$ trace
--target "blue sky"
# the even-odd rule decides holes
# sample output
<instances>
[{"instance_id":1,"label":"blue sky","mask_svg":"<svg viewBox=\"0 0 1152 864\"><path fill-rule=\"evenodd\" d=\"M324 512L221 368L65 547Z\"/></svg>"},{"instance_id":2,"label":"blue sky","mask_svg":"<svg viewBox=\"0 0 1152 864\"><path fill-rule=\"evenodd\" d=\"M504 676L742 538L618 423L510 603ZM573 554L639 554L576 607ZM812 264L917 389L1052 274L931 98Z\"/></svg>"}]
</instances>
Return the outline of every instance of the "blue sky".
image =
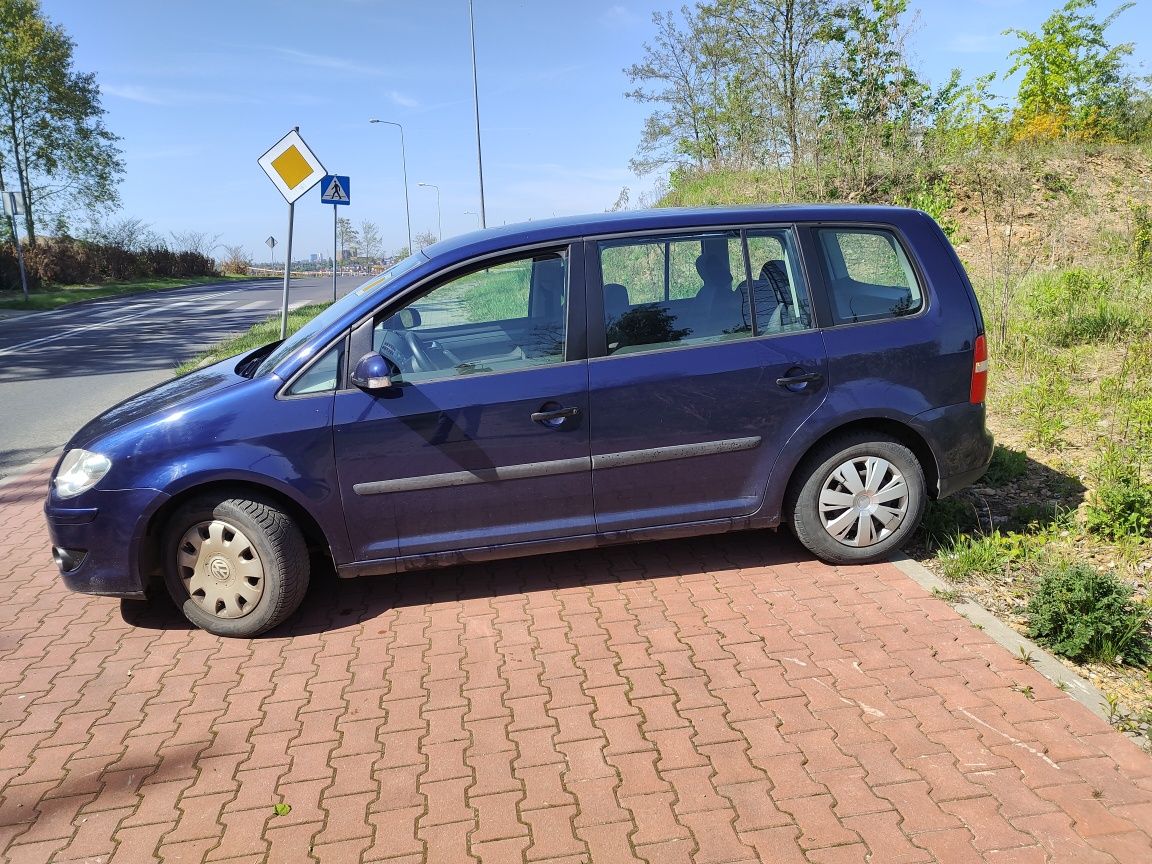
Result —
<instances>
[{"instance_id":1,"label":"blue sky","mask_svg":"<svg viewBox=\"0 0 1152 864\"><path fill-rule=\"evenodd\" d=\"M231 0L42 0L43 11L76 41L76 67L98 73L110 130L119 135L127 168L120 215L141 218L160 232L204 230L265 259L264 237L285 238L287 207L256 162L263 152L295 125L329 171L352 176L352 202L341 214L379 224L389 251L407 244L397 128L367 123L370 116L402 123L406 136L413 233L437 230L436 194L417 182L438 184L445 236L476 228L479 209L467 0ZM488 225L608 209L625 185L636 195L652 187L654 177L636 178L628 169L648 110L622 96L629 86L623 68L642 59L642 45L652 37L651 13L680 5L656 0L474 0ZM921 0L910 49L921 74L938 83L956 66L968 77L1005 69L1014 40L1000 34L1006 28L1036 29L1060 0ZM314 190L297 203L294 258L331 250L331 211ZM1145 0L1123 14L1109 35L1117 42L1152 32L1152 0ZM1133 63L1139 66L1147 47L1137 42ZM1119 4L1105 1L1098 6L1105 13Z\"/></svg>"}]
</instances>

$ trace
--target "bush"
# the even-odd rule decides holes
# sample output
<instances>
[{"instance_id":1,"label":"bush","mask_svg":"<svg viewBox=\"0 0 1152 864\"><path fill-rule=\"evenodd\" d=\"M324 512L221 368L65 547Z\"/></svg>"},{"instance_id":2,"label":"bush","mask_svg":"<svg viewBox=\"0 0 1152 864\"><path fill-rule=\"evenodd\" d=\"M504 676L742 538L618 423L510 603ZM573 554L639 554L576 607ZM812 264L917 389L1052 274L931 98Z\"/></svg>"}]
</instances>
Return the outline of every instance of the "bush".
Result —
<instances>
[{"instance_id":1,"label":"bush","mask_svg":"<svg viewBox=\"0 0 1152 864\"><path fill-rule=\"evenodd\" d=\"M1131 586L1113 574L1099 571L1085 564L1061 564L1044 575L1028 606L1029 635L1055 652L1078 662L1093 661L1141 664L1147 659L1149 651L1148 621L1152 608L1134 599Z\"/></svg>"},{"instance_id":2,"label":"bush","mask_svg":"<svg viewBox=\"0 0 1152 864\"><path fill-rule=\"evenodd\" d=\"M117 245L61 237L43 239L34 247L25 248L24 253L30 287L37 288L50 284L65 285L87 284L147 277L193 277L218 275L213 258L193 251L175 252L163 247L155 246L134 251ZM14 251L11 247L0 247L0 286L13 290L20 288Z\"/></svg>"}]
</instances>

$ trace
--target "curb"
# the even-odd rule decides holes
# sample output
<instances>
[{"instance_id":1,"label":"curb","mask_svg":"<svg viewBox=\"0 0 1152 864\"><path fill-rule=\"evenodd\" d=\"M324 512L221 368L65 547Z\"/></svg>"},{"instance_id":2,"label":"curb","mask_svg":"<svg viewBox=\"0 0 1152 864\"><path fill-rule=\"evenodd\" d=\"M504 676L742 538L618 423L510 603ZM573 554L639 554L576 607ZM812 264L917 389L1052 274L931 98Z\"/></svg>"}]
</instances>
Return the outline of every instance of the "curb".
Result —
<instances>
[{"instance_id":1,"label":"curb","mask_svg":"<svg viewBox=\"0 0 1152 864\"><path fill-rule=\"evenodd\" d=\"M982 629L988 636L1015 656L1031 655L1030 665L1067 694L1078 701L1094 714L1107 722L1109 718L1103 693L1092 684L1068 668L1048 651L1017 632L979 604L966 599L962 603L949 603L957 612ZM928 592L956 590L918 562L901 554L890 558L891 563Z\"/></svg>"}]
</instances>

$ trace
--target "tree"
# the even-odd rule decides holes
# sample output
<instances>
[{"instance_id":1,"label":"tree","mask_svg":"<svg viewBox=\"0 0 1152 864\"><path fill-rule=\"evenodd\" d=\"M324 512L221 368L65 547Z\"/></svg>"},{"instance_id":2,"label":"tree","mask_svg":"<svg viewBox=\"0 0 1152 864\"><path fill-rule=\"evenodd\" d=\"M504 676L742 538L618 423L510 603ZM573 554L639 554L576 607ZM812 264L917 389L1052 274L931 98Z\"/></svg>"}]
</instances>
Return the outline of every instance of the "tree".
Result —
<instances>
[{"instance_id":1,"label":"tree","mask_svg":"<svg viewBox=\"0 0 1152 864\"><path fill-rule=\"evenodd\" d=\"M827 37L836 6L833 0L715 0L703 8L704 15L720 37L720 44L727 46L733 63L743 70L739 78L761 107L766 142L794 168L812 155L817 124L820 76L827 61Z\"/></svg>"},{"instance_id":2,"label":"tree","mask_svg":"<svg viewBox=\"0 0 1152 864\"><path fill-rule=\"evenodd\" d=\"M436 243L438 239L434 233L429 231L419 233L414 236L413 241L415 247L419 250Z\"/></svg>"},{"instance_id":3,"label":"tree","mask_svg":"<svg viewBox=\"0 0 1152 864\"><path fill-rule=\"evenodd\" d=\"M380 253L382 249L382 239L377 225L371 221L365 220L360 223L359 236L362 246L361 250L363 255L368 258L374 260Z\"/></svg>"},{"instance_id":4,"label":"tree","mask_svg":"<svg viewBox=\"0 0 1152 864\"><path fill-rule=\"evenodd\" d=\"M117 181L124 171L115 136L105 129L99 89L94 74L73 71L73 42L61 26L53 24L40 12L39 0L0 0L0 190L13 181L19 187L25 210L25 228L31 246L36 244L37 227L50 223L56 231L66 231L70 215L77 210L94 212L101 207L112 208L118 205Z\"/></svg>"},{"instance_id":5,"label":"tree","mask_svg":"<svg viewBox=\"0 0 1152 864\"><path fill-rule=\"evenodd\" d=\"M1016 59L1008 74L1023 70L1013 121L1014 135L1018 140L1071 137L1083 140L1096 140L1116 137L1124 127L1132 87L1123 74L1123 59L1133 51L1132 42L1110 46L1103 34L1118 16L1134 4L1130 2L1122 4L1100 22L1091 14L1096 0L1070 0L1042 23L1040 34L1012 28L1004 33L1019 38L1023 44L1009 54Z\"/></svg>"},{"instance_id":6,"label":"tree","mask_svg":"<svg viewBox=\"0 0 1152 864\"><path fill-rule=\"evenodd\" d=\"M353 226L351 220L345 217L339 217L337 220L337 234L341 250L346 250L352 247L358 246L360 242L359 234Z\"/></svg>"},{"instance_id":7,"label":"tree","mask_svg":"<svg viewBox=\"0 0 1152 864\"><path fill-rule=\"evenodd\" d=\"M654 42L644 44L644 60L624 70L632 83L640 85L625 94L627 98L659 107L646 119L638 152L631 166L640 174L666 166L714 167L748 161L752 148L746 134L757 125L748 121L753 106L747 102L748 88L739 68L732 63L732 54L719 40L719 31L710 24L703 12L686 7L681 8L682 25L673 12L653 14L657 32Z\"/></svg>"},{"instance_id":8,"label":"tree","mask_svg":"<svg viewBox=\"0 0 1152 864\"><path fill-rule=\"evenodd\" d=\"M221 234L211 234L201 231L190 230L181 232L170 232L173 242L174 251L187 251L211 259L215 250L220 245Z\"/></svg>"},{"instance_id":9,"label":"tree","mask_svg":"<svg viewBox=\"0 0 1152 864\"><path fill-rule=\"evenodd\" d=\"M827 36L837 51L836 59L824 70L821 92L826 138L835 156L848 168L854 169L860 192L867 181L874 153L905 150L911 142L913 131L919 129L931 100L930 89L918 77L907 61L904 48L905 32L899 22L907 7L907 0L865 0L839 7Z\"/></svg>"}]
</instances>

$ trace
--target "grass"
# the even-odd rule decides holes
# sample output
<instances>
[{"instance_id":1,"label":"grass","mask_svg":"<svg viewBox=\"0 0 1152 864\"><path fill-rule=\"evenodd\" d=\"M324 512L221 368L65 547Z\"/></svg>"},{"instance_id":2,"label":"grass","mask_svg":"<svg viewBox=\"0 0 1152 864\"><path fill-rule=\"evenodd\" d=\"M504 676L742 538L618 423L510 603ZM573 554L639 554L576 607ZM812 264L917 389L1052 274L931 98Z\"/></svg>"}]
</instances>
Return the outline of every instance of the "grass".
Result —
<instances>
[{"instance_id":1,"label":"grass","mask_svg":"<svg viewBox=\"0 0 1152 864\"><path fill-rule=\"evenodd\" d=\"M28 300L24 299L21 291L0 291L0 308L34 311L46 311L82 301L190 286L245 280L251 277L223 276L154 278L87 285L56 286L32 291Z\"/></svg>"},{"instance_id":2,"label":"grass","mask_svg":"<svg viewBox=\"0 0 1152 864\"><path fill-rule=\"evenodd\" d=\"M248 331L218 343L196 357L180 365L176 371L177 375L185 374L202 366L211 364L230 357L240 355L279 339L280 329L280 315L276 314L262 322L251 327ZM289 336L297 331L330 304L324 303L303 306L289 313L288 322L288 330Z\"/></svg>"}]
</instances>

